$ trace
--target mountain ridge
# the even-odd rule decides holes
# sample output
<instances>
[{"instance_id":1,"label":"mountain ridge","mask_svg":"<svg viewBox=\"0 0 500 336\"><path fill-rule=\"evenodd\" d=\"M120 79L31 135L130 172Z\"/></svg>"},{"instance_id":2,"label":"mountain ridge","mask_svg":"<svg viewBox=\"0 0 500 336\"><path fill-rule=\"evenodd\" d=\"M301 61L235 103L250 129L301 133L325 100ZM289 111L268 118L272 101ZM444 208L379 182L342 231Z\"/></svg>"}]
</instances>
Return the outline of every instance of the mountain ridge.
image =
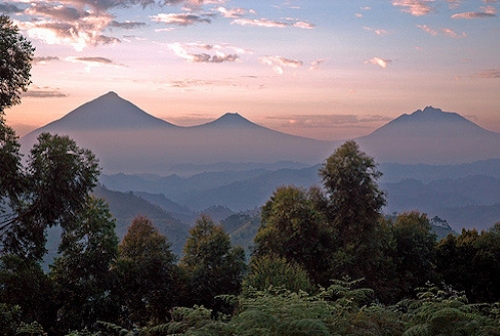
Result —
<instances>
[{"instance_id":1,"label":"mountain ridge","mask_svg":"<svg viewBox=\"0 0 500 336\"><path fill-rule=\"evenodd\" d=\"M377 129L368 135L355 139L363 150L376 158L378 162L389 162L407 164L460 164L496 158L500 158L500 133L493 132L485 129L454 112L445 112L439 109L428 106L423 110L418 110L409 115L404 114Z\"/></svg>"},{"instance_id":2,"label":"mountain ridge","mask_svg":"<svg viewBox=\"0 0 500 336\"><path fill-rule=\"evenodd\" d=\"M209 167L221 162L233 163L244 162L276 163L280 161L295 162L310 166L320 163L333 153L343 141L324 141L287 134L254 123L235 112L226 113L216 120L196 126L180 127L151 115L111 91L106 94L80 106L62 118L32 132L21 138L22 150L25 154L36 141L36 135L45 131L69 135L82 147L91 149L100 160L103 170L109 173L152 173L164 175L175 173L183 174L182 167ZM488 131L454 112L445 112L431 105L410 114L404 114L379 128L367 136L355 138L363 151L375 158L377 162L411 164L459 164L500 157L500 133Z\"/></svg>"},{"instance_id":3,"label":"mountain ridge","mask_svg":"<svg viewBox=\"0 0 500 336\"><path fill-rule=\"evenodd\" d=\"M63 129L69 130L100 129L107 128L107 129L130 128L175 128L180 127L164 120L154 117L141 109L129 101L122 98L112 90L76 108L61 118L50 123L41 128L50 131L54 129L58 130Z\"/></svg>"},{"instance_id":4,"label":"mountain ridge","mask_svg":"<svg viewBox=\"0 0 500 336\"><path fill-rule=\"evenodd\" d=\"M336 148L336 143L295 136L277 131L255 124L236 113L228 113L212 122L196 126L186 127L177 126L152 116L120 97L115 92L109 92L77 108L65 116L22 137L20 142L22 152L27 154L41 132L50 132L69 136L75 140L79 146L92 150L99 160L104 172L111 173L157 173L162 175L179 172L173 167L181 167L186 164L204 166L224 162L232 163L245 162L257 162L265 164L280 162L296 162L308 165L318 163ZM103 115L110 115L104 119Z\"/></svg>"}]
</instances>

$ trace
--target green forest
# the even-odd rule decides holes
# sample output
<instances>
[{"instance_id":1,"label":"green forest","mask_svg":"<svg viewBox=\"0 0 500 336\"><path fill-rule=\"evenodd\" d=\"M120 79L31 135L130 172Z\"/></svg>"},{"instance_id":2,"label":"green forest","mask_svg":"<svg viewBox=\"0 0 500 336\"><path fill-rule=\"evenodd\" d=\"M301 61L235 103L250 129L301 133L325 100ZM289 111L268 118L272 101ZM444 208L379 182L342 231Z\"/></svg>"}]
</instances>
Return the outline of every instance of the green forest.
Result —
<instances>
[{"instance_id":1,"label":"green forest","mask_svg":"<svg viewBox=\"0 0 500 336\"><path fill-rule=\"evenodd\" d=\"M100 172L98 161L91 151L81 148L69 137L47 134L41 134L27 158L22 157L17 135L4 121L4 109L20 102L20 93L28 88L33 50L7 16L0 16L0 81L0 333L7 336L22 335L90 336L105 335L473 335L500 335L500 223L485 231L467 230L438 240L425 213L413 211L388 217L382 213L387 198L376 182L382 176L375 159L362 152L354 141L345 142L326 159L318 172L323 186L307 190L291 186L277 188L262 208L261 223L254 240L251 256L248 260L242 247L232 246L228 233L208 216L201 215L191 229L180 258L172 252L169 238L161 234L150 219L137 215L121 242L115 232L115 221L106 202L92 195ZM57 256L46 271L41 265L47 250L47 229L60 227L61 237Z\"/></svg>"}]
</instances>

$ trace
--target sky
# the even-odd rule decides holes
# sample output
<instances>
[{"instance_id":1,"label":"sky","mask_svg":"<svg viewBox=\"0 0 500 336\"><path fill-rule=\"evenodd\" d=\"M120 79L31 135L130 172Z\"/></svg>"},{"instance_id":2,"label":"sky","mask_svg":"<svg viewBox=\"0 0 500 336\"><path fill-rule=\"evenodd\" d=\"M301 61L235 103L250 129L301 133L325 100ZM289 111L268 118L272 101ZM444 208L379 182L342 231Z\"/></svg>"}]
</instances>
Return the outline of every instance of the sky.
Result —
<instances>
[{"instance_id":1,"label":"sky","mask_svg":"<svg viewBox=\"0 0 500 336\"><path fill-rule=\"evenodd\" d=\"M8 14L36 49L32 72L32 83L21 104L6 111L7 122L21 134L60 118L82 104L112 90L152 115L181 126L197 125L213 120L228 112L237 112L255 123L284 132L323 140L340 140L365 135L400 115L430 106L457 113L491 131L500 132L500 0L280 0L33 0L1 0L0 13Z\"/></svg>"}]
</instances>

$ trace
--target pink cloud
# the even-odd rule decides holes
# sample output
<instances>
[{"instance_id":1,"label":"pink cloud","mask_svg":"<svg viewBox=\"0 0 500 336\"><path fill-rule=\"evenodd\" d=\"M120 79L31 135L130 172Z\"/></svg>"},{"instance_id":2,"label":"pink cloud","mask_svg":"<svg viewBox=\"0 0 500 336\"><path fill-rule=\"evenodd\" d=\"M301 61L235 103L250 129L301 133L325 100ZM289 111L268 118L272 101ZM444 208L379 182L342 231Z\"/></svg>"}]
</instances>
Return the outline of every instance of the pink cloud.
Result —
<instances>
[{"instance_id":1,"label":"pink cloud","mask_svg":"<svg viewBox=\"0 0 500 336\"><path fill-rule=\"evenodd\" d=\"M214 49L214 46L207 44L202 44L198 43L192 44L183 44L176 42L168 45L171 50L178 56L192 63L213 63L234 62L238 60L239 56L235 53L225 53L219 50L214 53L216 54L209 54L205 52L198 53L190 52L189 49L196 48L206 50L210 50ZM218 46L215 48L219 49L222 47Z\"/></svg>"},{"instance_id":2,"label":"pink cloud","mask_svg":"<svg viewBox=\"0 0 500 336\"><path fill-rule=\"evenodd\" d=\"M481 7L479 12L468 12L458 13L451 16L451 18L456 19L474 19L489 18L496 17L496 8L492 6L488 6L486 7Z\"/></svg>"},{"instance_id":3,"label":"pink cloud","mask_svg":"<svg viewBox=\"0 0 500 336\"><path fill-rule=\"evenodd\" d=\"M284 68L286 67L297 68L302 66L303 62L299 60L296 60L283 57L275 55L276 56L266 56L262 57L259 59L261 63L272 66L274 71L278 73L279 74L283 74L284 72Z\"/></svg>"},{"instance_id":4,"label":"pink cloud","mask_svg":"<svg viewBox=\"0 0 500 336\"><path fill-rule=\"evenodd\" d=\"M430 4L434 0L396 0L391 3L395 6L403 7L402 11L410 14L414 16L421 16L426 15L432 12L434 8Z\"/></svg>"},{"instance_id":5,"label":"pink cloud","mask_svg":"<svg viewBox=\"0 0 500 336\"><path fill-rule=\"evenodd\" d=\"M372 64L377 65L384 69L387 68L388 64L392 62L392 60L379 58L380 57L373 57L373 58L365 62L365 64L371 63Z\"/></svg>"},{"instance_id":6,"label":"pink cloud","mask_svg":"<svg viewBox=\"0 0 500 336\"><path fill-rule=\"evenodd\" d=\"M244 26L253 26L269 28L279 28L294 27L304 29L312 29L316 26L314 24L302 21L296 19L288 18L286 22L281 21L277 21L269 20L264 18L262 19L237 19L233 20L231 24L236 24Z\"/></svg>"},{"instance_id":7,"label":"pink cloud","mask_svg":"<svg viewBox=\"0 0 500 336\"><path fill-rule=\"evenodd\" d=\"M168 25L173 24L171 25L186 26L191 25L202 22L203 23L211 23L211 19L204 15L196 15L188 13L168 13L170 14L165 13L161 13L150 17L153 21L163 23Z\"/></svg>"}]
</instances>

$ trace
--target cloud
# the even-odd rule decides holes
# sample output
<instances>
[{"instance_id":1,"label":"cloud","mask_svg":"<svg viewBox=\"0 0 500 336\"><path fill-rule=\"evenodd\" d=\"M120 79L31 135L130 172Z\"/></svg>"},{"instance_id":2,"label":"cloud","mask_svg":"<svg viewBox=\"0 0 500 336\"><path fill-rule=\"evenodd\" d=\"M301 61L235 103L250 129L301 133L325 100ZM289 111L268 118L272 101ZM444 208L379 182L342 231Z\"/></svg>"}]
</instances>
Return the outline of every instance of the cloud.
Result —
<instances>
[{"instance_id":1,"label":"cloud","mask_svg":"<svg viewBox=\"0 0 500 336\"><path fill-rule=\"evenodd\" d=\"M363 27L363 29L370 31L372 31L376 34L381 36L385 35L387 35L390 33L386 30L382 29L377 29L369 27Z\"/></svg>"},{"instance_id":2,"label":"cloud","mask_svg":"<svg viewBox=\"0 0 500 336\"><path fill-rule=\"evenodd\" d=\"M364 116L354 115L331 114L333 115L296 115L274 116L269 117L266 119L280 120L284 121L283 127L312 128L327 128L351 126L358 125L358 126L366 123L381 122L387 122L393 119L389 117L380 115L366 115Z\"/></svg>"},{"instance_id":3,"label":"cloud","mask_svg":"<svg viewBox=\"0 0 500 336\"><path fill-rule=\"evenodd\" d=\"M113 61L110 59L102 57L70 57L66 59L68 60L78 62L92 63L105 64L113 64Z\"/></svg>"},{"instance_id":4,"label":"cloud","mask_svg":"<svg viewBox=\"0 0 500 336\"><path fill-rule=\"evenodd\" d=\"M61 92L59 88L42 87L36 86L34 86L29 88L27 92L23 92L22 95L23 97L36 98L58 98L67 97L67 94Z\"/></svg>"},{"instance_id":5,"label":"cloud","mask_svg":"<svg viewBox=\"0 0 500 336\"><path fill-rule=\"evenodd\" d=\"M89 11L85 10L80 10L76 8L72 7L56 6L46 3L37 3L39 4L34 4L30 7L26 9L25 14L36 16L41 16L51 18L59 21L72 22L82 19L91 15Z\"/></svg>"},{"instance_id":6,"label":"cloud","mask_svg":"<svg viewBox=\"0 0 500 336\"><path fill-rule=\"evenodd\" d=\"M239 85L228 79L224 80L218 80L210 79L212 80L202 79L182 79L178 80L172 80L166 85L173 88L192 89L203 89L207 87L215 87L213 86L222 87L234 87Z\"/></svg>"},{"instance_id":7,"label":"cloud","mask_svg":"<svg viewBox=\"0 0 500 336\"><path fill-rule=\"evenodd\" d=\"M371 63L372 64L377 65L383 68L383 69L387 68L388 64L392 62L392 60L386 59L382 59L377 57L373 57L373 58L367 61L365 61L365 64Z\"/></svg>"},{"instance_id":8,"label":"cloud","mask_svg":"<svg viewBox=\"0 0 500 336\"><path fill-rule=\"evenodd\" d=\"M450 17L453 19L486 19L494 17L496 17L496 9L491 6L486 7L488 8L483 8L484 11L480 12L467 12L454 14Z\"/></svg>"},{"instance_id":9,"label":"cloud","mask_svg":"<svg viewBox=\"0 0 500 336\"><path fill-rule=\"evenodd\" d=\"M223 53L220 49L225 48L219 45L214 46L209 44L199 43L191 43L183 44L176 42L168 45L169 48L178 56L190 62L195 63L213 63L234 62L239 59L239 55L236 53ZM206 50L219 49L219 50L216 50L215 54L209 54L205 52L201 53L193 53L188 50L195 48ZM227 47L227 48L235 49L231 47Z\"/></svg>"},{"instance_id":10,"label":"cloud","mask_svg":"<svg viewBox=\"0 0 500 336\"><path fill-rule=\"evenodd\" d=\"M217 10L223 17L227 18L231 18L235 19L244 16L247 12L248 11L242 8L234 8L228 9L224 7L218 7Z\"/></svg>"},{"instance_id":11,"label":"cloud","mask_svg":"<svg viewBox=\"0 0 500 336\"><path fill-rule=\"evenodd\" d=\"M146 25L146 23L142 22L138 22L130 21L120 22L112 20L108 26L109 27L121 28L122 29L131 30L137 28L142 27Z\"/></svg>"},{"instance_id":12,"label":"cloud","mask_svg":"<svg viewBox=\"0 0 500 336\"><path fill-rule=\"evenodd\" d=\"M424 31L432 36L443 35L452 38L463 38L467 37L467 35L464 31L460 34L449 28L442 28L438 30L433 29L429 27L426 25L417 25L417 27L422 29Z\"/></svg>"},{"instance_id":13,"label":"cloud","mask_svg":"<svg viewBox=\"0 0 500 336\"><path fill-rule=\"evenodd\" d=\"M456 32L449 28L443 28L442 31L444 35L453 38L462 38L467 37L467 34L464 32L461 34L456 33Z\"/></svg>"},{"instance_id":14,"label":"cloud","mask_svg":"<svg viewBox=\"0 0 500 336\"><path fill-rule=\"evenodd\" d=\"M290 59L275 55L276 56L266 56L259 58L259 61L263 64L269 65L273 67L273 70L279 74L283 74L285 66L286 67L297 68L302 66L303 62L299 60Z\"/></svg>"},{"instance_id":15,"label":"cloud","mask_svg":"<svg viewBox=\"0 0 500 336\"><path fill-rule=\"evenodd\" d=\"M294 19L288 18L287 21L278 21L270 20L264 18L260 19L236 19L231 22L231 24L235 24L243 26L252 26L270 28L279 28L294 27L304 29L312 29L316 26L314 24L303 21L297 20L299 19Z\"/></svg>"},{"instance_id":16,"label":"cloud","mask_svg":"<svg viewBox=\"0 0 500 336\"><path fill-rule=\"evenodd\" d=\"M422 29L422 30L431 35L434 36L438 35L438 32L437 31L432 29L426 25L418 25L416 26Z\"/></svg>"},{"instance_id":17,"label":"cloud","mask_svg":"<svg viewBox=\"0 0 500 336\"><path fill-rule=\"evenodd\" d=\"M86 72L90 73L92 69L92 68L102 66L113 66L122 67L124 66L113 62L111 59L103 57L96 56L92 56L90 57L67 57L66 56L65 61L84 64Z\"/></svg>"},{"instance_id":18,"label":"cloud","mask_svg":"<svg viewBox=\"0 0 500 336\"><path fill-rule=\"evenodd\" d=\"M310 65L309 70L314 71L319 70L321 68L321 64L325 62L327 60L325 59L320 59L313 61Z\"/></svg>"},{"instance_id":19,"label":"cloud","mask_svg":"<svg viewBox=\"0 0 500 336\"><path fill-rule=\"evenodd\" d=\"M23 11L15 5L13 4L5 3L7 4L0 4L0 13L10 14L11 13L18 13Z\"/></svg>"},{"instance_id":20,"label":"cloud","mask_svg":"<svg viewBox=\"0 0 500 336\"><path fill-rule=\"evenodd\" d=\"M102 35L102 33L112 20L111 16L107 15L96 15L92 14L77 16L69 20L59 20L53 15L46 14L46 18L40 18L27 22L15 22L19 27L26 30L30 38L41 40L48 44L58 44L71 45L79 52L89 45L110 44L118 43L121 41L114 37ZM56 12L55 13L67 19L71 17L69 13Z\"/></svg>"},{"instance_id":21,"label":"cloud","mask_svg":"<svg viewBox=\"0 0 500 336\"><path fill-rule=\"evenodd\" d=\"M150 17L153 21L163 23L168 25L173 24L171 25L185 26L192 25L198 23L212 23L210 18L211 14L206 14L198 15L187 13L178 13L180 14L172 13L167 14L165 13L161 13Z\"/></svg>"},{"instance_id":22,"label":"cloud","mask_svg":"<svg viewBox=\"0 0 500 336\"><path fill-rule=\"evenodd\" d=\"M476 75L476 77L488 79L496 79L500 78L500 69L488 69L490 70L486 70Z\"/></svg>"},{"instance_id":23,"label":"cloud","mask_svg":"<svg viewBox=\"0 0 500 336\"><path fill-rule=\"evenodd\" d=\"M414 16L421 16L426 15L434 11L433 7L429 5L434 1L432 0L396 0L392 2L392 6L396 6L403 7L402 11L410 14Z\"/></svg>"},{"instance_id":24,"label":"cloud","mask_svg":"<svg viewBox=\"0 0 500 336\"><path fill-rule=\"evenodd\" d=\"M38 0L34 1L22 0L13 0L12 3L19 4L25 7L24 14L28 15L28 20L16 24L22 29L27 31L28 36L32 39L37 39L49 44L72 45L78 52L89 46L112 44L120 42L118 38L105 34L105 29L116 27L127 29L137 28L145 24L138 22L116 22L110 11L116 8L128 8L133 6L174 5L184 3L205 3L201 0L60 0L56 1L50 0ZM16 5L1 5L11 11L16 10ZM26 7L27 3L31 5Z\"/></svg>"},{"instance_id":25,"label":"cloud","mask_svg":"<svg viewBox=\"0 0 500 336\"><path fill-rule=\"evenodd\" d=\"M307 22L302 21L298 21L294 23L293 22L292 26L297 28L306 29L314 29L315 25Z\"/></svg>"},{"instance_id":26,"label":"cloud","mask_svg":"<svg viewBox=\"0 0 500 336\"><path fill-rule=\"evenodd\" d=\"M284 22L274 21L266 19L235 19L237 20L233 20L231 24L236 24L244 26L254 26L270 28L284 28L289 26L289 24Z\"/></svg>"},{"instance_id":27,"label":"cloud","mask_svg":"<svg viewBox=\"0 0 500 336\"><path fill-rule=\"evenodd\" d=\"M45 64L51 61L55 61L59 60L59 57L55 56L44 56L40 57L34 57L33 60L33 64Z\"/></svg>"},{"instance_id":28,"label":"cloud","mask_svg":"<svg viewBox=\"0 0 500 336\"><path fill-rule=\"evenodd\" d=\"M461 4L461 0L447 0L448 4L449 2L449 7L450 9L454 9L459 8Z\"/></svg>"}]
</instances>

